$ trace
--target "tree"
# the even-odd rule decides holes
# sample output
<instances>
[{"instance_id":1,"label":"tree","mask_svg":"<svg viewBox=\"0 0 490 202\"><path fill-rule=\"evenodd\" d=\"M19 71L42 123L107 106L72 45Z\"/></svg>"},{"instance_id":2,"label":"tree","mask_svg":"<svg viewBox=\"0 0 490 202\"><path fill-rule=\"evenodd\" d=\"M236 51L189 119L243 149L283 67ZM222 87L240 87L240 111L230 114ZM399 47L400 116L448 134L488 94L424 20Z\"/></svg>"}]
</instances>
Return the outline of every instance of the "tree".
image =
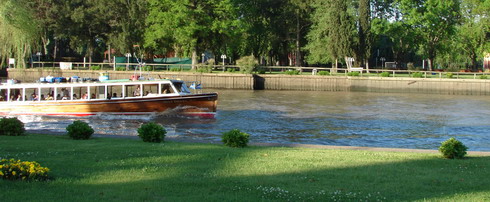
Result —
<instances>
[{"instance_id":1,"label":"tree","mask_svg":"<svg viewBox=\"0 0 490 202\"><path fill-rule=\"evenodd\" d=\"M27 9L25 0L2 0L0 3L0 40L2 43L0 47L1 66L6 60L6 58L13 57L16 59L16 67L26 67L25 59L32 52L32 48L36 46L39 31L36 20L34 19L33 15L29 9Z\"/></svg>"},{"instance_id":2,"label":"tree","mask_svg":"<svg viewBox=\"0 0 490 202\"><path fill-rule=\"evenodd\" d=\"M365 64L367 69L369 67L368 63L371 51L371 44L372 40L371 31L371 17L370 0L359 0L359 6L358 10L359 16L358 25L358 33L359 41L357 55L358 61Z\"/></svg>"},{"instance_id":3,"label":"tree","mask_svg":"<svg viewBox=\"0 0 490 202\"><path fill-rule=\"evenodd\" d=\"M354 47L355 29L353 17L349 14L347 1L341 0L318 0L314 5L315 10L312 17L313 24L311 30L308 34L308 44L306 48L309 52L308 59L309 63L324 63L336 61L340 58L347 56L351 56L354 52Z\"/></svg>"},{"instance_id":4,"label":"tree","mask_svg":"<svg viewBox=\"0 0 490 202\"><path fill-rule=\"evenodd\" d=\"M148 28L145 33L145 44L150 47L155 48L170 48L176 46L183 51L184 55L191 55L192 59L193 69L195 69L197 62L197 53L201 52L213 47L216 40L212 40L221 35L226 35L236 28L234 27L236 18L235 13L231 0L148 0L150 6L147 20Z\"/></svg>"},{"instance_id":5,"label":"tree","mask_svg":"<svg viewBox=\"0 0 490 202\"><path fill-rule=\"evenodd\" d=\"M100 15L102 15L104 20L110 27L110 31L106 33L107 35L108 43L120 53L135 53L134 45L143 45L144 41L144 33L146 26L145 22L147 15L147 11L148 7L147 0L100 0L95 2L95 6L101 10Z\"/></svg>"},{"instance_id":6,"label":"tree","mask_svg":"<svg viewBox=\"0 0 490 202\"><path fill-rule=\"evenodd\" d=\"M460 0L400 0L401 9L403 14L403 18L407 23L411 25L411 28L417 30L420 36L419 41L421 41L421 50L424 56L428 57L429 63L429 70L432 70L433 62L437 55L437 53L443 50L444 43L444 39L447 39L454 35L456 26L460 21Z\"/></svg>"}]
</instances>

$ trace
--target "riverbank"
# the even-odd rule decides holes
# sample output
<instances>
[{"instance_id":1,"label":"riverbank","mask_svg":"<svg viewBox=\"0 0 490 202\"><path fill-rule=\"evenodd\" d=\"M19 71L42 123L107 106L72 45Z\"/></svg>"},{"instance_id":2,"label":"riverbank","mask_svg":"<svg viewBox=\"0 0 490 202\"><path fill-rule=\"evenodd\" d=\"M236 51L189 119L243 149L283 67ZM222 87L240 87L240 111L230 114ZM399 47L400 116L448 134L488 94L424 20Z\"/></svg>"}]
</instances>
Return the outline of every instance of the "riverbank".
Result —
<instances>
[{"instance_id":1,"label":"riverbank","mask_svg":"<svg viewBox=\"0 0 490 202\"><path fill-rule=\"evenodd\" d=\"M489 157L471 155L463 160L449 160L440 158L439 154L429 153L396 152L288 147L262 147L252 146L244 149L228 148L221 145L196 143L170 142L153 144L126 138L104 138L98 137L85 141L75 141L64 136L42 135L29 135L24 137L13 137L1 136L0 157L34 161L38 161L43 166L50 168L54 180L47 182L33 182L29 183L0 180L0 197L4 201L50 201L54 200L67 201L71 200L82 201L107 200L146 201L164 200L175 201L216 201L220 200L231 201L309 200L318 201L348 200L389 201L397 200L404 201L440 200L461 201L486 201L490 196L490 183L482 179L490 174L490 161Z\"/></svg>"},{"instance_id":2,"label":"riverbank","mask_svg":"<svg viewBox=\"0 0 490 202\"><path fill-rule=\"evenodd\" d=\"M349 92L404 93L435 94L458 95L490 96L490 80L486 79L459 79L441 78L437 77L433 78L391 77L337 76L301 75L248 74L214 73L176 72L144 72L142 75L146 77L157 78L171 78L202 83L205 88L226 89L269 90L283 90ZM80 70L71 70L49 69L35 68L37 69L8 69L9 78L18 79L22 81L29 82L37 81L41 77L50 76L69 77L76 75L80 77L84 77L97 78L101 72L108 72L111 79L126 79L133 75L134 71L102 71Z\"/></svg>"}]
</instances>

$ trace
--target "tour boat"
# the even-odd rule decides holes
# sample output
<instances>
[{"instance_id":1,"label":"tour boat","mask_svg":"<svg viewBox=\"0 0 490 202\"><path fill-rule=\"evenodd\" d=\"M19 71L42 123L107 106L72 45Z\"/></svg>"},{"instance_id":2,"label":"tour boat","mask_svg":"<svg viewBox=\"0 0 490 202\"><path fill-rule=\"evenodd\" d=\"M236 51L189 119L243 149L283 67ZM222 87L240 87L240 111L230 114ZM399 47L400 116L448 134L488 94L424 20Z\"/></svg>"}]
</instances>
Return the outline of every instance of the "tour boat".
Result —
<instances>
[{"instance_id":1,"label":"tour boat","mask_svg":"<svg viewBox=\"0 0 490 202\"><path fill-rule=\"evenodd\" d=\"M213 118L216 112L218 93L192 93L183 81L179 80L164 79L158 80L127 80L113 80L82 82L38 83L31 83L27 84L10 82L0 85L0 115L6 116L11 115L37 115L60 116L80 116L103 115L142 115L177 114L196 116L207 118Z\"/></svg>"}]
</instances>

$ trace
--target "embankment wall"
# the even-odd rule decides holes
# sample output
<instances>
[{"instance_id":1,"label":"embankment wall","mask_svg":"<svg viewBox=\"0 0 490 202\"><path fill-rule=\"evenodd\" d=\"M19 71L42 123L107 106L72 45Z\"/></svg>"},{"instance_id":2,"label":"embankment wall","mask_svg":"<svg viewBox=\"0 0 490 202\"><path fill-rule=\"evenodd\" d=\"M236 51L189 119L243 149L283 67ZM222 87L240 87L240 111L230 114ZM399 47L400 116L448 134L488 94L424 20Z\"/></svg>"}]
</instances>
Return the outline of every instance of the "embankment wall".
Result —
<instances>
[{"instance_id":1,"label":"embankment wall","mask_svg":"<svg viewBox=\"0 0 490 202\"><path fill-rule=\"evenodd\" d=\"M292 75L266 75L232 74L192 73L170 72L151 72L141 74L145 77L160 78L181 79L187 81L194 81L202 83L205 88L228 89L269 90L290 90L313 91L344 91L367 92L390 93L411 93L434 94L490 96L490 80L469 79L403 78L379 77L357 77L335 76ZM16 79L27 82L32 82L49 75L60 77L70 77L76 75L80 77L84 77L97 78L102 71L72 70L46 69L8 69L8 78ZM127 79L135 72L107 71L112 79Z\"/></svg>"}]
</instances>

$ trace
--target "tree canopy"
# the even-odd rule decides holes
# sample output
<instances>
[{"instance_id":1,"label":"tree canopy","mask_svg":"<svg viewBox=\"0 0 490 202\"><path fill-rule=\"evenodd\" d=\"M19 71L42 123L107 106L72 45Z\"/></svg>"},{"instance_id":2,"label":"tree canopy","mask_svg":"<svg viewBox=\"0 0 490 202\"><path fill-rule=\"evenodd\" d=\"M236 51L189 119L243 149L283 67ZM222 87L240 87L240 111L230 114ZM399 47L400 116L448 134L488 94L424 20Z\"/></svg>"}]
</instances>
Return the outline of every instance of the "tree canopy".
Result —
<instances>
[{"instance_id":1,"label":"tree canopy","mask_svg":"<svg viewBox=\"0 0 490 202\"><path fill-rule=\"evenodd\" d=\"M423 60L427 60L429 68L469 68L476 70L481 67L484 54L490 52L490 0L288 0L284 1L270 0L63 0L2 0L0 4L0 57L4 67L8 58L14 57L22 67L33 52L42 52L44 60L59 61L66 56L75 58L88 57L98 61L103 59L105 51L118 56L139 51L138 55L150 60L155 56L175 55L179 57L191 57L195 66L204 52L217 56L226 54L232 63L241 57L251 55L260 58L260 65L335 65L345 57L354 57L358 65L375 66L381 62L380 58L397 63L397 68L406 68L408 63L421 67Z\"/></svg>"}]
</instances>

